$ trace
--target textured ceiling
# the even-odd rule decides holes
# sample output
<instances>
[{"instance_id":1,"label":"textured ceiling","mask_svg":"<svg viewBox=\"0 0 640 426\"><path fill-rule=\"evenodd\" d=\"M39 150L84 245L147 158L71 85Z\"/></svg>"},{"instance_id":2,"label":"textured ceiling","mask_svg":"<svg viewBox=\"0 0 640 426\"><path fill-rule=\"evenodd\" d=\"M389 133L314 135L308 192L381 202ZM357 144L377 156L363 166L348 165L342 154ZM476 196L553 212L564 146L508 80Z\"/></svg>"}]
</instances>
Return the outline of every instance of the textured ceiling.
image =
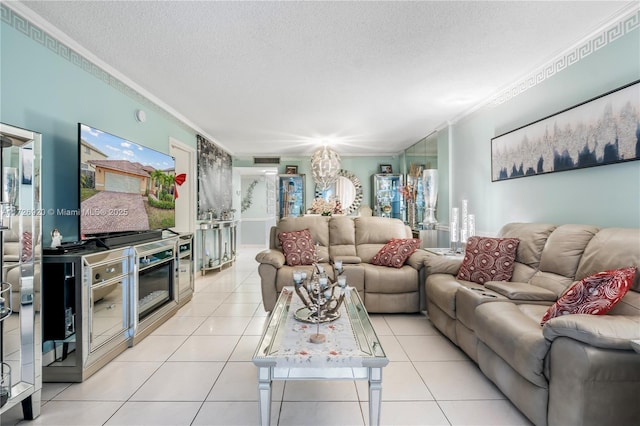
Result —
<instances>
[{"instance_id":1,"label":"textured ceiling","mask_svg":"<svg viewBox=\"0 0 640 426\"><path fill-rule=\"evenodd\" d=\"M234 155L307 155L321 142L332 143L342 155L377 155L398 153L453 118L480 103L593 32L632 1L536 1L312 2L112 1L24 1L24 5L179 114Z\"/></svg>"}]
</instances>

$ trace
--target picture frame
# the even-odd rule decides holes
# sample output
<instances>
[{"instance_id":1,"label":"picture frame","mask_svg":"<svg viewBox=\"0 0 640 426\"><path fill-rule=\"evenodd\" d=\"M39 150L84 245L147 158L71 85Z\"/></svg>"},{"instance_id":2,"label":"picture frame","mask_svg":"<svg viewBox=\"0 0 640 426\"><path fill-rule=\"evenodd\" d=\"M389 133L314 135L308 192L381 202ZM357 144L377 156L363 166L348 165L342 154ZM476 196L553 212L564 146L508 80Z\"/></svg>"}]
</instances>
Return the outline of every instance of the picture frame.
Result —
<instances>
[{"instance_id":1,"label":"picture frame","mask_svg":"<svg viewBox=\"0 0 640 426\"><path fill-rule=\"evenodd\" d=\"M286 165L285 170L285 174L298 174L298 166L296 165Z\"/></svg>"},{"instance_id":2,"label":"picture frame","mask_svg":"<svg viewBox=\"0 0 640 426\"><path fill-rule=\"evenodd\" d=\"M389 164L381 164L380 167L380 173L387 174L389 174L393 172L392 170L392 166Z\"/></svg>"},{"instance_id":3,"label":"picture frame","mask_svg":"<svg viewBox=\"0 0 640 426\"><path fill-rule=\"evenodd\" d=\"M537 175L631 161L640 159L640 138L637 134L637 124L640 120L640 79L626 85L491 139L491 178L492 182Z\"/></svg>"}]
</instances>

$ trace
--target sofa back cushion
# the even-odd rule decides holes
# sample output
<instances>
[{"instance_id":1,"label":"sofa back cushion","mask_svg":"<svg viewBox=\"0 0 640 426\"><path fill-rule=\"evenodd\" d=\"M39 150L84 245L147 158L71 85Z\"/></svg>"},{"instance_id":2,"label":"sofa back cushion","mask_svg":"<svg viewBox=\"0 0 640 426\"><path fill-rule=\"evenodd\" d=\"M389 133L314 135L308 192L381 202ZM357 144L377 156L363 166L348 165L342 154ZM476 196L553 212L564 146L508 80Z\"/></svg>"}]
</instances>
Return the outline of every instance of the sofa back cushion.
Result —
<instances>
[{"instance_id":1,"label":"sofa back cushion","mask_svg":"<svg viewBox=\"0 0 640 426\"><path fill-rule=\"evenodd\" d=\"M558 297L577 279L575 277L579 262L587 245L598 231L598 227L587 225L567 224L558 226L549 236L540 258L539 269L528 283L553 291Z\"/></svg>"},{"instance_id":2,"label":"sofa back cushion","mask_svg":"<svg viewBox=\"0 0 640 426\"><path fill-rule=\"evenodd\" d=\"M576 274L575 279L579 280L599 272L633 266L640 269L640 228L603 228L590 240L580 260ZM634 315L640 315L640 273L636 273L634 281L630 290L623 298L608 314Z\"/></svg>"},{"instance_id":3,"label":"sofa back cushion","mask_svg":"<svg viewBox=\"0 0 640 426\"><path fill-rule=\"evenodd\" d=\"M329 222L329 237L330 241L329 250L332 259L337 257L352 256L356 256L355 235L355 225L353 217L345 216L333 216Z\"/></svg>"},{"instance_id":4,"label":"sofa back cushion","mask_svg":"<svg viewBox=\"0 0 640 426\"><path fill-rule=\"evenodd\" d=\"M373 257L387 243L394 238L412 238L411 229L398 219L373 216L371 217L357 217L354 219L355 229L355 234L356 254L361 258L362 262L369 263Z\"/></svg>"},{"instance_id":5,"label":"sofa back cushion","mask_svg":"<svg viewBox=\"0 0 640 426\"><path fill-rule=\"evenodd\" d=\"M329 258L329 221L330 217L326 216L304 216L300 217L286 217L280 220L271 236L271 247L282 251L282 246L278 238L278 233L285 232L298 231L308 229L315 244L317 244L316 249L316 254L321 261L328 262Z\"/></svg>"},{"instance_id":6,"label":"sofa back cushion","mask_svg":"<svg viewBox=\"0 0 640 426\"><path fill-rule=\"evenodd\" d=\"M518 238L520 241L518 246L514 268L511 281L524 282L528 282L538 269L543 250L549 236L557 226L549 224L525 223L508 223L498 232L498 237L503 238Z\"/></svg>"}]
</instances>

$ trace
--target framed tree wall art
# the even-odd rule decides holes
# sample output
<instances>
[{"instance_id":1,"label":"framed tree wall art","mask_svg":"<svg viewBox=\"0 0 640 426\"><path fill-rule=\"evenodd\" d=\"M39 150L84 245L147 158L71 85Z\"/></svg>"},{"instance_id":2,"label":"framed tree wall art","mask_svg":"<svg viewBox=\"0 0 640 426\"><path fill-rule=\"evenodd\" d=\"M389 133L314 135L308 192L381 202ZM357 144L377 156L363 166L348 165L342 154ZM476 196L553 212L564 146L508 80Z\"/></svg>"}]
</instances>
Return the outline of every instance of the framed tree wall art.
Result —
<instances>
[{"instance_id":1,"label":"framed tree wall art","mask_svg":"<svg viewBox=\"0 0 640 426\"><path fill-rule=\"evenodd\" d=\"M496 181L636 160L640 159L640 79L630 84L491 139L492 182Z\"/></svg>"}]
</instances>

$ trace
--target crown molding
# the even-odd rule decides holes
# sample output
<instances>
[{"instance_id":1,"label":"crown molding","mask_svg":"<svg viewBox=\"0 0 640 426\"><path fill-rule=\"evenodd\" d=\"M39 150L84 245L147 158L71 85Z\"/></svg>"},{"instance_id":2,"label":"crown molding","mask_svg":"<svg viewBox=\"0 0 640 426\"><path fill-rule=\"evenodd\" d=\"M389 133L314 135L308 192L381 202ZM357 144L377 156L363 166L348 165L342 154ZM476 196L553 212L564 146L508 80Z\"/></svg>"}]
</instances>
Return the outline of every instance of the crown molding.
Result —
<instances>
[{"instance_id":1,"label":"crown molding","mask_svg":"<svg viewBox=\"0 0 640 426\"><path fill-rule=\"evenodd\" d=\"M153 109L186 130L203 136L231 154L230 150L186 117L116 69L102 60L69 36L19 1L3 1L0 5L1 20L23 34L74 65L79 67L110 86L147 107Z\"/></svg>"}]
</instances>

